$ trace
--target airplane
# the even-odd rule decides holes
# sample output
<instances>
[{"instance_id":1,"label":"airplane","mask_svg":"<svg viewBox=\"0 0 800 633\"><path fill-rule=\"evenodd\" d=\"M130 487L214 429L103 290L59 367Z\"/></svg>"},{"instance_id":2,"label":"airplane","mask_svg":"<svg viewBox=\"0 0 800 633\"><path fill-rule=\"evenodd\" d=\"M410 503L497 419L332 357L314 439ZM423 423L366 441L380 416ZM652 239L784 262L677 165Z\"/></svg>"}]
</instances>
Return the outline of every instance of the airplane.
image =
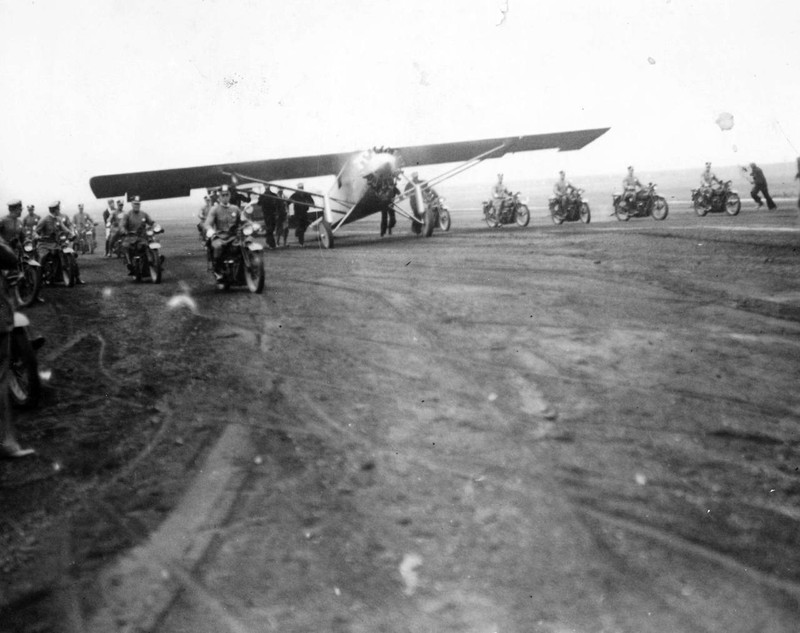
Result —
<instances>
[{"instance_id":1,"label":"airplane","mask_svg":"<svg viewBox=\"0 0 800 633\"><path fill-rule=\"evenodd\" d=\"M421 187L417 184L405 194L400 193L397 185L404 167L450 163L462 163L428 181L425 186L432 187L487 159L500 157L508 153L553 149L564 151L579 150L603 135L610 127L541 134L422 145L399 148L374 147L363 151L270 159L255 161L95 176L90 179L91 190L98 199L126 195L137 195L142 200L149 200L190 196L192 189L217 187L226 184L253 183L271 184L275 181L337 175L328 194L322 195L322 204L313 206L321 212L309 228L317 228L323 247L333 248L335 232L342 226L391 207L402 215L421 225L421 234L430 238L434 229L433 214L425 207ZM411 195L415 196L420 215L408 214L396 205ZM290 186L273 185L285 190L297 191Z\"/></svg>"}]
</instances>

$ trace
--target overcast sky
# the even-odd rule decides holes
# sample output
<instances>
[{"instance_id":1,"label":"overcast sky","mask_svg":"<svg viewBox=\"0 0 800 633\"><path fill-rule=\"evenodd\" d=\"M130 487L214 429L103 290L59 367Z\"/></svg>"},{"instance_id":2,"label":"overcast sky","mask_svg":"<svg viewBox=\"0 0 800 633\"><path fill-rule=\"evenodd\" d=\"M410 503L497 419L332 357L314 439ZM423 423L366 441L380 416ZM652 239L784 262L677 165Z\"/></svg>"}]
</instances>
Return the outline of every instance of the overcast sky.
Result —
<instances>
[{"instance_id":1,"label":"overcast sky","mask_svg":"<svg viewBox=\"0 0 800 633\"><path fill-rule=\"evenodd\" d=\"M606 126L613 130L583 152L502 160L506 172L565 167L572 173L622 173L629 162L646 169L758 162L794 161L800 145L800 3L796 0L652 0L568 1L500 0L281 0L0 0L0 86L0 195L43 204L56 197L69 204L93 200L87 184L92 175L361 149L375 145L407 145ZM734 115L734 129L723 132L714 121L722 111Z\"/></svg>"}]
</instances>

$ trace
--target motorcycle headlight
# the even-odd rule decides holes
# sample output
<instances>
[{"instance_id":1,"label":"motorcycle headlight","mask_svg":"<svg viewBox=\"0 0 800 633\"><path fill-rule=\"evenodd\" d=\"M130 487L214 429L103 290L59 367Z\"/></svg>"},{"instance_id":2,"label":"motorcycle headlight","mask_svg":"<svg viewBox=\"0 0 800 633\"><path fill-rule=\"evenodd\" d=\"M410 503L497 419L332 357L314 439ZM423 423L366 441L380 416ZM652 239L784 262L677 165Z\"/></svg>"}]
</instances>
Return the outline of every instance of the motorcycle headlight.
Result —
<instances>
[{"instance_id":1,"label":"motorcycle headlight","mask_svg":"<svg viewBox=\"0 0 800 633\"><path fill-rule=\"evenodd\" d=\"M33 249L33 247L31 243L25 243L23 247L23 249L27 252L31 252Z\"/></svg>"},{"instance_id":2,"label":"motorcycle headlight","mask_svg":"<svg viewBox=\"0 0 800 633\"><path fill-rule=\"evenodd\" d=\"M148 237L152 237L154 236L154 232L152 229L148 229L146 232L146 233Z\"/></svg>"},{"instance_id":3,"label":"motorcycle headlight","mask_svg":"<svg viewBox=\"0 0 800 633\"><path fill-rule=\"evenodd\" d=\"M253 227L249 225L243 228L243 234L246 236L251 236L253 233Z\"/></svg>"}]
</instances>

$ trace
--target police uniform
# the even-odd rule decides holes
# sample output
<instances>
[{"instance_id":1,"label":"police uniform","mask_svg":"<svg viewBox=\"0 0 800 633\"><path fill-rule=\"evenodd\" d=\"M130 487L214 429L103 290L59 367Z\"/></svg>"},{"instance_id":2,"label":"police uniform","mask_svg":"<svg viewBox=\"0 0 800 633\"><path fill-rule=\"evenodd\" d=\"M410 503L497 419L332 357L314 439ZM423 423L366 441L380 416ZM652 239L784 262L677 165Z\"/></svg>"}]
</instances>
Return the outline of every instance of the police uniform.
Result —
<instances>
[{"instance_id":1,"label":"police uniform","mask_svg":"<svg viewBox=\"0 0 800 633\"><path fill-rule=\"evenodd\" d=\"M238 206L230 204L223 199L220 203L215 204L209 212L204 225L207 231L212 230L214 234L210 241L210 245L215 272L219 273L219 265L227 247L234 240L236 230L244 221L241 210ZM228 194L227 187L223 187L219 194Z\"/></svg>"},{"instance_id":2,"label":"police uniform","mask_svg":"<svg viewBox=\"0 0 800 633\"><path fill-rule=\"evenodd\" d=\"M8 203L9 214L0 220L0 236L12 247L24 240L24 230L20 216L22 208L22 203L18 200L13 200Z\"/></svg>"},{"instance_id":3,"label":"police uniform","mask_svg":"<svg viewBox=\"0 0 800 633\"><path fill-rule=\"evenodd\" d=\"M120 232L127 265L131 267L133 252L140 246L147 227L152 225L153 221L147 213L140 210L140 202L137 196L132 202L132 210L123 216L120 221Z\"/></svg>"}]
</instances>

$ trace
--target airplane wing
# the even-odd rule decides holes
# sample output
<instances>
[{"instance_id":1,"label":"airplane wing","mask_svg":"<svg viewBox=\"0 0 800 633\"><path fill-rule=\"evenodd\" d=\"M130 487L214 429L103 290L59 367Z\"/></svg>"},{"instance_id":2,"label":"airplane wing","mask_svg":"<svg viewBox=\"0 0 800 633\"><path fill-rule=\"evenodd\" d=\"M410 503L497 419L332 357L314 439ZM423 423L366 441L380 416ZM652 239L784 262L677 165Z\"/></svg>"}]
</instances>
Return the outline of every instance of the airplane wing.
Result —
<instances>
[{"instance_id":1,"label":"airplane wing","mask_svg":"<svg viewBox=\"0 0 800 633\"><path fill-rule=\"evenodd\" d=\"M90 187L97 198L114 197L126 194L137 195L143 200L149 200L189 196L192 189L213 187L231 183L230 174L234 172L254 179L270 181L307 178L338 174L343 166L356 152L342 153L272 159L235 163L95 176L90 179ZM406 166L434 164L469 160L480 154L493 159L510 152L556 149L563 151L580 149L606 132L610 128L600 128L564 132L425 145L397 148Z\"/></svg>"}]
</instances>

